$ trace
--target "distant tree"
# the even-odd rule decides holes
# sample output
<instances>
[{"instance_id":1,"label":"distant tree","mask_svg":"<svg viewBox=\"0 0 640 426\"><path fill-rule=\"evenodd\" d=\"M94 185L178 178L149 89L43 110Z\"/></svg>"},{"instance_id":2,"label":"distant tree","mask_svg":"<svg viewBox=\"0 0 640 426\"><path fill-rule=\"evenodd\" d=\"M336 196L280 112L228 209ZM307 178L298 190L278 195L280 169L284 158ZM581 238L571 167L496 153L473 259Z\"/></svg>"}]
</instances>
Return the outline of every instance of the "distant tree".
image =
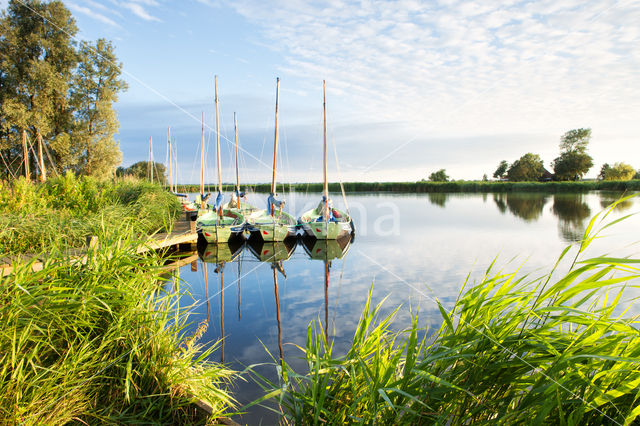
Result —
<instances>
[{"instance_id":1,"label":"distant tree","mask_svg":"<svg viewBox=\"0 0 640 426\"><path fill-rule=\"evenodd\" d=\"M608 163L604 163L601 168L599 175L598 174L598 179L603 180L605 180L608 173L611 167Z\"/></svg>"},{"instance_id":2,"label":"distant tree","mask_svg":"<svg viewBox=\"0 0 640 426\"><path fill-rule=\"evenodd\" d=\"M634 176L633 179L640 179L640 169L637 171L636 172Z\"/></svg>"},{"instance_id":3,"label":"distant tree","mask_svg":"<svg viewBox=\"0 0 640 426\"><path fill-rule=\"evenodd\" d=\"M484 174L483 175L482 181L486 182L487 180L488 182L488 177L486 173Z\"/></svg>"},{"instance_id":4,"label":"distant tree","mask_svg":"<svg viewBox=\"0 0 640 426\"><path fill-rule=\"evenodd\" d=\"M121 65L117 61L112 44L104 39L100 39L93 45L87 42L82 42L79 51L79 63L71 92L71 101L75 111L75 123L72 138L79 158L76 163L76 168L79 173L103 178L112 176L115 168L122 160L122 154L114 136L119 127L115 111L113 107L118 98L118 93L126 89L126 83L119 79L121 71Z\"/></svg>"},{"instance_id":5,"label":"distant tree","mask_svg":"<svg viewBox=\"0 0 640 426\"><path fill-rule=\"evenodd\" d=\"M149 179L149 161L140 161L126 168L119 167L116 171L116 176L132 176L140 179L147 180ZM165 164L155 162L153 164L153 181L163 184L167 184L166 169Z\"/></svg>"},{"instance_id":6,"label":"distant tree","mask_svg":"<svg viewBox=\"0 0 640 426\"><path fill-rule=\"evenodd\" d=\"M603 164L603 170L600 170L604 180L621 180L623 181L630 180L635 176L636 172L631 165L624 163L620 162L614 164L605 169Z\"/></svg>"},{"instance_id":7,"label":"distant tree","mask_svg":"<svg viewBox=\"0 0 640 426\"><path fill-rule=\"evenodd\" d=\"M508 161L502 160L493 175L493 177L498 179L502 179L504 178L509 167Z\"/></svg>"},{"instance_id":8,"label":"distant tree","mask_svg":"<svg viewBox=\"0 0 640 426\"><path fill-rule=\"evenodd\" d=\"M513 163L509 168L507 172L507 178L511 181L538 181L544 172L543 162L537 154L527 153Z\"/></svg>"},{"instance_id":9,"label":"distant tree","mask_svg":"<svg viewBox=\"0 0 640 426\"><path fill-rule=\"evenodd\" d=\"M437 171L432 173L431 173L429 177L429 181L436 182L445 182L449 181L449 177L446 173L446 169L441 169Z\"/></svg>"},{"instance_id":10,"label":"distant tree","mask_svg":"<svg viewBox=\"0 0 640 426\"><path fill-rule=\"evenodd\" d=\"M561 154L551 164L554 170L556 180L577 180L582 179L583 175L593 166L593 158L586 152L591 136L591 129L581 129L569 130L561 137L560 148Z\"/></svg>"}]
</instances>

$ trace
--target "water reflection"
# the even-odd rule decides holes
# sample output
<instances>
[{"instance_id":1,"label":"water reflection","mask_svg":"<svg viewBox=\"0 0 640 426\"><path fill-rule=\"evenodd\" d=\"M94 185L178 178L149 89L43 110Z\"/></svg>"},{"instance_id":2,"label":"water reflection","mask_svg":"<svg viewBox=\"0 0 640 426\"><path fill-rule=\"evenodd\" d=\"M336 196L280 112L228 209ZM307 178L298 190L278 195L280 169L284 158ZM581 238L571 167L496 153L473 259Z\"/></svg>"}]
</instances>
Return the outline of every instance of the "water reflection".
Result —
<instances>
[{"instance_id":1,"label":"water reflection","mask_svg":"<svg viewBox=\"0 0 640 426\"><path fill-rule=\"evenodd\" d=\"M450 193L446 193L430 192L431 193L427 193L428 198L430 202L434 205L444 208L446 203L449 198Z\"/></svg>"},{"instance_id":2,"label":"water reflection","mask_svg":"<svg viewBox=\"0 0 640 426\"><path fill-rule=\"evenodd\" d=\"M544 207L548 200L548 195L535 193L494 193L493 196L494 201L500 212L504 214L508 210L515 216L529 222L538 220L542 215Z\"/></svg>"},{"instance_id":3,"label":"water reflection","mask_svg":"<svg viewBox=\"0 0 640 426\"><path fill-rule=\"evenodd\" d=\"M600 192L600 204L603 209L608 208L612 204L628 194L620 192ZM633 202L630 198L617 204L614 208L617 211L621 212L629 209L633 206Z\"/></svg>"},{"instance_id":4,"label":"water reflection","mask_svg":"<svg viewBox=\"0 0 640 426\"><path fill-rule=\"evenodd\" d=\"M567 242L573 242L581 240L586 228L585 222L591 215L591 210L588 204L586 203L584 194L554 194L553 201L552 212L558 217L558 228L560 237Z\"/></svg>"}]
</instances>

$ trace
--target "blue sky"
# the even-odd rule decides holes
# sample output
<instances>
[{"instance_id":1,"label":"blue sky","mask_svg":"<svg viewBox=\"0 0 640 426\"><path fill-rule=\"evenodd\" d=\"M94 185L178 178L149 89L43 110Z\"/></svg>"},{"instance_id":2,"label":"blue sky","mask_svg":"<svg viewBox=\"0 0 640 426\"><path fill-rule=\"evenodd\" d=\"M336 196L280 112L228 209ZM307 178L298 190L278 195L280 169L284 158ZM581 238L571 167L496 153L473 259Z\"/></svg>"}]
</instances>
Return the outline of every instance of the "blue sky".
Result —
<instances>
[{"instance_id":1,"label":"blue sky","mask_svg":"<svg viewBox=\"0 0 640 426\"><path fill-rule=\"evenodd\" d=\"M148 0L64 1L77 20L80 38L93 40L102 37L113 41L129 87L117 104L121 126L119 137L125 166L147 158L149 136L154 138L155 158L164 161L168 126L178 140L181 182L197 182L199 174L200 115L206 112L208 180L215 179L213 76L218 74L222 127L224 180L233 179L230 142L233 138L233 112L237 111L242 155L242 179L250 182L270 180L276 76L281 78L280 109L281 149L278 176L280 181L320 181L322 166L322 79L327 81L330 142L335 145L340 164L338 173L331 144L329 167L331 180L418 180L443 167L452 178L475 179L492 174L500 160L513 161L528 151L539 154L547 167L558 154L559 137L567 130L587 126L594 130L590 150L596 164L588 175L596 176L602 163L624 161L640 169L640 2L627 0L459 1L286 1Z\"/></svg>"}]
</instances>

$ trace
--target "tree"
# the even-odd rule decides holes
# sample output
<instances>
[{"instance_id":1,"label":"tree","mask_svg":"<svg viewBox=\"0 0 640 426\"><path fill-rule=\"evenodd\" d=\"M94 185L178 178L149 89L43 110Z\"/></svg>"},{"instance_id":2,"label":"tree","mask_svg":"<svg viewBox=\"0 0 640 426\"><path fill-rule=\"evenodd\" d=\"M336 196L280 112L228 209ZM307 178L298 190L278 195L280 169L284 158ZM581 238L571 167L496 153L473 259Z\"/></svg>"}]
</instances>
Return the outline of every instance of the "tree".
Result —
<instances>
[{"instance_id":1,"label":"tree","mask_svg":"<svg viewBox=\"0 0 640 426\"><path fill-rule=\"evenodd\" d=\"M640 169L637 172L636 170L635 176L634 174L633 179L640 179Z\"/></svg>"},{"instance_id":2,"label":"tree","mask_svg":"<svg viewBox=\"0 0 640 426\"><path fill-rule=\"evenodd\" d=\"M502 160L493 175L493 177L498 179L502 179L504 178L509 167L508 162L504 160Z\"/></svg>"},{"instance_id":3,"label":"tree","mask_svg":"<svg viewBox=\"0 0 640 426\"><path fill-rule=\"evenodd\" d=\"M604 163L601 168L599 175L598 174L598 179L603 180L605 180L608 173L611 167L608 163Z\"/></svg>"},{"instance_id":4,"label":"tree","mask_svg":"<svg viewBox=\"0 0 640 426\"><path fill-rule=\"evenodd\" d=\"M126 83L118 78L121 72L121 64L117 63L112 43L100 38L95 45L82 41L79 51L79 63L71 93L71 99L75 112L75 123L72 137L79 156L76 167L79 173L101 177L109 177L113 175L115 166L121 162L122 156L120 148L113 138L119 127L113 105L117 100L118 92L126 89Z\"/></svg>"},{"instance_id":5,"label":"tree","mask_svg":"<svg viewBox=\"0 0 640 426\"><path fill-rule=\"evenodd\" d=\"M623 180L621 181L631 180L634 176L636 172L631 165L622 162L614 163L612 167L607 164L603 165L601 171L601 175L603 180Z\"/></svg>"},{"instance_id":6,"label":"tree","mask_svg":"<svg viewBox=\"0 0 640 426\"><path fill-rule=\"evenodd\" d=\"M436 182L446 182L449 180L449 176L446 174L446 170L445 169L441 169L437 171L432 173L431 173L429 177L429 181Z\"/></svg>"},{"instance_id":7,"label":"tree","mask_svg":"<svg viewBox=\"0 0 640 426\"><path fill-rule=\"evenodd\" d=\"M113 107L118 92L126 87L119 78L121 65L117 63L111 44L101 39L94 45L83 42L78 50L74 39L77 29L72 15L61 0L46 2L39 0L10 0L7 8L0 18L0 149L7 163L17 165L23 162L21 142L22 131L27 130L30 141L36 141L38 134L42 136L47 156L55 166L59 174L68 169L77 173L107 177L121 160L120 150L113 138L118 126ZM6 170L7 175L16 172L19 166L11 166L14 170ZM30 170L37 170L33 157Z\"/></svg>"},{"instance_id":8,"label":"tree","mask_svg":"<svg viewBox=\"0 0 640 426\"><path fill-rule=\"evenodd\" d=\"M128 167L129 168L118 167L116 171L116 176L132 176L140 179L147 180L149 179L149 161L140 161ZM167 183L166 168L164 164L155 162L153 164L153 181L158 182L164 185Z\"/></svg>"},{"instance_id":9,"label":"tree","mask_svg":"<svg viewBox=\"0 0 640 426\"><path fill-rule=\"evenodd\" d=\"M507 174L509 181L538 181L544 172L543 162L537 154L527 153L513 163L508 169Z\"/></svg>"},{"instance_id":10,"label":"tree","mask_svg":"<svg viewBox=\"0 0 640 426\"><path fill-rule=\"evenodd\" d=\"M585 129L581 128L568 131L561 137L560 148L561 154L553 161L551 165L554 169L555 176L557 180L579 180L593 165L593 158L586 152L591 136L591 129Z\"/></svg>"}]
</instances>

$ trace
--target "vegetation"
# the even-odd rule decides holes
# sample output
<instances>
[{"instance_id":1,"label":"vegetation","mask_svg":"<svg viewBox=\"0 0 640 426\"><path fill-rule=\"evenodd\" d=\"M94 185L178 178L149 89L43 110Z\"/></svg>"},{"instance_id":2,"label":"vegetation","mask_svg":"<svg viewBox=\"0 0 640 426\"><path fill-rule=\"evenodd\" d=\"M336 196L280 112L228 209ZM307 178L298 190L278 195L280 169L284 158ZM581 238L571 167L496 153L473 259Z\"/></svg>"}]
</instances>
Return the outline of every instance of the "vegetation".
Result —
<instances>
[{"instance_id":1,"label":"vegetation","mask_svg":"<svg viewBox=\"0 0 640 426\"><path fill-rule=\"evenodd\" d=\"M508 161L502 160L498 166L496 170L493 175L494 178L498 179L502 179L506 177L506 173L509 167Z\"/></svg>"},{"instance_id":2,"label":"vegetation","mask_svg":"<svg viewBox=\"0 0 640 426\"><path fill-rule=\"evenodd\" d=\"M159 255L141 256L136 253L137 243L126 223L110 236L101 238L96 248L89 250L86 265L70 264L63 252L51 252L43 271L32 272L29 264L18 267L12 276L0 278L0 423L28 425L94 424L171 424L204 423L208 417L195 409L194 400L206 401L213 409L213 418L224 416L233 401L222 387L233 374L218 364L207 361L215 347L201 347L195 342L203 331L202 327L192 336L182 335L187 319L184 308L177 305L180 295L174 291L164 291L163 260Z\"/></svg>"},{"instance_id":3,"label":"vegetation","mask_svg":"<svg viewBox=\"0 0 640 426\"><path fill-rule=\"evenodd\" d=\"M432 173L431 173L429 177L429 181L434 182L445 182L449 181L449 177L446 173L446 169L441 169L437 171Z\"/></svg>"},{"instance_id":4,"label":"vegetation","mask_svg":"<svg viewBox=\"0 0 640 426\"><path fill-rule=\"evenodd\" d=\"M127 168L119 167L116 170L116 176L122 177L129 176L145 180L150 180L150 161L141 161L136 163L135 163ZM164 164L156 162L153 162L153 181L158 182L163 185L167 184L166 168Z\"/></svg>"},{"instance_id":5,"label":"vegetation","mask_svg":"<svg viewBox=\"0 0 640 426\"><path fill-rule=\"evenodd\" d=\"M637 174L633 167L625 163L620 162L618 163L614 163L612 167L606 163L602 166L599 176L600 179L605 180L613 180L624 181L631 180Z\"/></svg>"},{"instance_id":6,"label":"vegetation","mask_svg":"<svg viewBox=\"0 0 640 426\"><path fill-rule=\"evenodd\" d=\"M571 246L564 251L552 271L539 278L496 269L495 261L479 282L462 292L452 309L448 311L437 301L443 320L441 327L430 337L421 327L417 313L406 331L392 332L390 327L395 313L380 319L380 304L372 309L368 299L350 348L344 356L333 355L332 343L327 341L320 327L309 325L306 348L302 348L309 370L299 375L283 361L280 385L258 378L267 391L264 399L276 398L288 421L298 424L583 424L635 424L640 413L638 406L640 375L640 333L637 319L614 313L623 295L623 289L640 278L639 259L600 257L582 259L591 242L605 229L619 221L603 222L612 209L593 218L589 224L572 263L568 258ZM571 264L563 275L558 269L567 262Z\"/></svg>"},{"instance_id":7,"label":"vegetation","mask_svg":"<svg viewBox=\"0 0 640 426\"><path fill-rule=\"evenodd\" d=\"M77 48L74 39L77 33L75 21L62 1L11 0L0 18L0 123L0 153L3 163L4 178L25 174L22 140L24 131L34 143L41 135L43 142L48 174L70 171L99 178L112 177L115 166L121 162L121 152L113 137L119 127L113 107L118 95L127 85L120 79L121 65L117 63L112 44L102 39L94 43L82 42ZM28 155L32 177L41 174L32 155Z\"/></svg>"},{"instance_id":8,"label":"vegetation","mask_svg":"<svg viewBox=\"0 0 640 426\"><path fill-rule=\"evenodd\" d=\"M135 236L146 235L171 227L174 219L181 212L181 206L175 197L157 185L131 179L123 180L114 185L110 182L99 181L90 177L77 177L69 171L65 176L51 179L43 184L36 184L21 178L10 183L0 183L0 253L6 254L27 252L32 253L48 252L56 248L65 250L86 245L86 236L108 236L127 228Z\"/></svg>"},{"instance_id":9,"label":"vegetation","mask_svg":"<svg viewBox=\"0 0 640 426\"><path fill-rule=\"evenodd\" d=\"M507 174L509 181L516 182L526 181L531 182L537 181L542 177L544 170L543 163L538 154L527 153L513 163L508 169Z\"/></svg>"},{"instance_id":10,"label":"vegetation","mask_svg":"<svg viewBox=\"0 0 640 426\"><path fill-rule=\"evenodd\" d=\"M577 180L582 179L583 175L593 166L593 158L586 152L591 136L591 129L581 129L570 130L562 136L560 145L561 155L552 162L552 166L554 169L556 180Z\"/></svg>"}]
</instances>

